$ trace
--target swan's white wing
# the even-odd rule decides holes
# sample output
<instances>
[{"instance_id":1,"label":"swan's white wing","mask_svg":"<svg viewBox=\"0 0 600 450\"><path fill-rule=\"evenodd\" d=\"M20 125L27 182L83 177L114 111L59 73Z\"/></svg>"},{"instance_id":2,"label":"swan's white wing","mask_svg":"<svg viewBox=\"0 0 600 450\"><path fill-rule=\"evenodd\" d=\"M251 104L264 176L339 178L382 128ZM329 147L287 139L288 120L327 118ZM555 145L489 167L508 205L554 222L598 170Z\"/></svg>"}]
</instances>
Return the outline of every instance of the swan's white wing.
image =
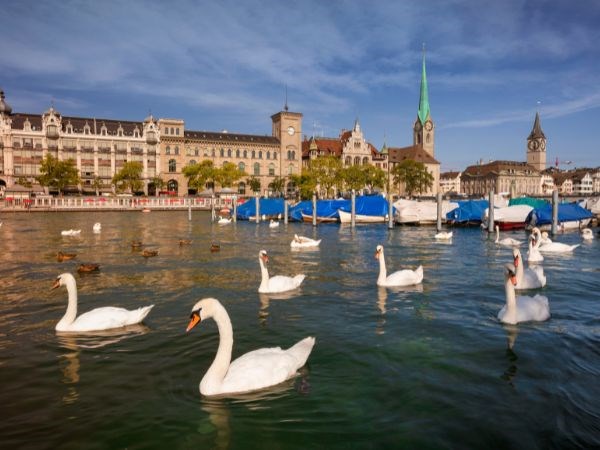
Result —
<instances>
[{"instance_id":1,"label":"swan's white wing","mask_svg":"<svg viewBox=\"0 0 600 450\"><path fill-rule=\"evenodd\" d=\"M521 296L516 297L517 309L517 322L536 321L546 321L550 316L549 305L547 297L538 294L533 297Z\"/></svg>"},{"instance_id":2,"label":"swan's white wing","mask_svg":"<svg viewBox=\"0 0 600 450\"><path fill-rule=\"evenodd\" d=\"M270 278L268 285L269 292L273 293L277 292L281 292L294 289L298 287L302 282L305 276L306 275L298 275L293 277L278 275Z\"/></svg>"},{"instance_id":3,"label":"swan's white wing","mask_svg":"<svg viewBox=\"0 0 600 450\"><path fill-rule=\"evenodd\" d=\"M412 271L408 269L397 271L389 275L386 279L386 285L393 286L404 286L408 285L417 284L421 282L423 278L423 273L422 266L418 266L420 267Z\"/></svg>"},{"instance_id":4,"label":"swan's white wing","mask_svg":"<svg viewBox=\"0 0 600 450\"><path fill-rule=\"evenodd\" d=\"M153 306L149 306L130 311L123 308L113 307L105 307L94 309L79 316L65 331L95 331L121 327L138 323L142 321Z\"/></svg>"}]
</instances>

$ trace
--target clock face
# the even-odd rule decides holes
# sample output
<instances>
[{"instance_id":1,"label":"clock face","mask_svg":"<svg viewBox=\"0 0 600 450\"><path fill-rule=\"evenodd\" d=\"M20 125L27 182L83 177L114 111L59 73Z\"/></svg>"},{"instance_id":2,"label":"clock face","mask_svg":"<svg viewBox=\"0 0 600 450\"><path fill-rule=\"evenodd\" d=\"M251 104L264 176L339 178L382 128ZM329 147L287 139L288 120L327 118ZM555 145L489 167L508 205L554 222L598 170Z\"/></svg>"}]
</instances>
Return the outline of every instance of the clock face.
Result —
<instances>
[{"instance_id":1,"label":"clock face","mask_svg":"<svg viewBox=\"0 0 600 450\"><path fill-rule=\"evenodd\" d=\"M287 129L287 133L291 136L293 136L295 132L295 129L291 126L290 125Z\"/></svg>"},{"instance_id":2,"label":"clock face","mask_svg":"<svg viewBox=\"0 0 600 450\"><path fill-rule=\"evenodd\" d=\"M540 144L540 150L544 151L546 147L546 145L544 141L541 141Z\"/></svg>"},{"instance_id":3,"label":"clock face","mask_svg":"<svg viewBox=\"0 0 600 450\"><path fill-rule=\"evenodd\" d=\"M533 141L529 141L528 146L528 147L530 150L534 150L535 141L531 140Z\"/></svg>"},{"instance_id":4,"label":"clock face","mask_svg":"<svg viewBox=\"0 0 600 450\"><path fill-rule=\"evenodd\" d=\"M431 121L427 121L425 124L425 129L429 131L431 131L433 127L433 125Z\"/></svg>"}]
</instances>

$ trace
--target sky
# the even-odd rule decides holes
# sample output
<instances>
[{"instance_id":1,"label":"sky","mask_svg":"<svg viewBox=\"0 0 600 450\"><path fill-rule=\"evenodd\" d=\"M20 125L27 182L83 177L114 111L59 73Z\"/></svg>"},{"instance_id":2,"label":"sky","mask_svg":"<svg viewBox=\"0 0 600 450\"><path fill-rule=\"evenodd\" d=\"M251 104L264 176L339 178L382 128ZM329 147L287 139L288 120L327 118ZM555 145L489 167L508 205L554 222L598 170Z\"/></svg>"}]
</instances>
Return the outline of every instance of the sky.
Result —
<instances>
[{"instance_id":1,"label":"sky","mask_svg":"<svg viewBox=\"0 0 600 450\"><path fill-rule=\"evenodd\" d=\"M567 168L600 166L600 3L595 0L526 1L522 0L343 1L335 0L195 0L146 1L4 0L0 17L0 84L14 112L41 114L52 105L63 115L141 121L150 113L157 118L184 118L187 129L262 135L271 135L271 115L283 110L286 100L290 111L303 113L303 135L335 137L358 121L366 139L377 148L412 146L412 127L417 115L423 51L425 47L431 115L436 125L435 155L443 171L460 170L481 160L526 160L526 141L538 110L547 140L547 164Z\"/></svg>"}]
</instances>

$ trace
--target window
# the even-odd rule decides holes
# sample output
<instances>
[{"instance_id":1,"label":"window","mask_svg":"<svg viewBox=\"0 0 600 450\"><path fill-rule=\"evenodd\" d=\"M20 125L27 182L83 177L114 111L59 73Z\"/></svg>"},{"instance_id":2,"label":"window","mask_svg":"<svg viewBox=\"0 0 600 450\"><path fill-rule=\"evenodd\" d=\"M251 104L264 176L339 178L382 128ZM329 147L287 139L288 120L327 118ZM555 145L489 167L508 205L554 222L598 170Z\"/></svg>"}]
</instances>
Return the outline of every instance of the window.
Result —
<instances>
[{"instance_id":1,"label":"window","mask_svg":"<svg viewBox=\"0 0 600 450\"><path fill-rule=\"evenodd\" d=\"M213 158L214 156L215 158L215 149L213 148L211 153Z\"/></svg>"},{"instance_id":2,"label":"window","mask_svg":"<svg viewBox=\"0 0 600 450\"><path fill-rule=\"evenodd\" d=\"M172 135L176 134L174 132L174 128L171 127L170 130L170 134Z\"/></svg>"},{"instance_id":3,"label":"window","mask_svg":"<svg viewBox=\"0 0 600 450\"><path fill-rule=\"evenodd\" d=\"M238 165L238 169L245 172L245 164L244 162L240 162Z\"/></svg>"},{"instance_id":4,"label":"window","mask_svg":"<svg viewBox=\"0 0 600 450\"><path fill-rule=\"evenodd\" d=\"M345 166L350 166L352 162L352 160L350 156L346 156L345 161Z\"/></svg>"},{"instance_id":5,"label":"window","mask_svg":"<svg viewBox=\"0 0 600 450\"><path fill-rule=\"evenodd\" d=\"M288 168L288 175L292 175L293 173L294 165L292 164L290 164Z\"/></svg>"},{"instance_id":6,"label":"window","mask_svg":"<svg viewBox=\"0 0 600 450\"><path fill-rule=\"evenodd\" d=\"M428 133L426 137L426 143L430 143L430 134Z\"/></svg>"},{"instance_id":7,"label":"window","mask_svg":"<svg viewBox=\"0 0 600 450\"><path fill-rule=\"evenodd\" d=\"M270 176L274 176L275 174L275 167L273 163L272 163L270 164L269 165L269 169L268 167L269 173Z\"/></svg>"},{"instance_id":8,"label":"window","mask_svg":"<svg viewBox=\"0 0 600 450\"><path fill-rule=\"evenodd\" d=\"M243 158L247 158L247 150L243 150Z\"/></svg>"},{"instance_id":9,"label":"window","mask_svg":"<svg viewBox=\"0 0 600 450\"><path fill-rule=\"evenodd\" d=\"M174 159L170 159L168 163L168 171L171 172L176 172L176 160Z\"/></svg>"},{"instance_id":10,"label":"window","mask_svg":"<svg viewBox=\"0 0 600 450\"><path fill-rule=\"evenodd\" d=\"M193 159L189 161L189 165L193 165L197 164L196 160L193 160Z\"/></svg>"},{"instance_id":11,"label":"window","mask_svg":"<svg viewBox=\"0 0 600 450\"><path fill-rule=\"evenodd\" d=\"M292 159L291 155L291 151L288 150L287 153L287 158L288 160Z\"/></svg>"},{"instance_id":12,"label":"window","mask_svg":"<svg viewBox=\"0 0 600 450\"><path fill-rule=\"evenodd\" d=\"M275 159L276 161L277 157L277 152L273 152L273 159Z\"/></svg>"},{"instance_id":13,"label":"window","mask_svg":"<svg viewBox=\"0 0 600 450\"><path fill-rule=\"evenodd\" d=\"M251 154L251 158L254 159L255 159L256 153L255 155L255 150L252 150Z\"/></svg>"},{"instance_id":14,"label":"window","mask_svg":"<svg viewBox=\"0 0 600 450\"><path fill-rule=\"evenodd\" d=\"M270 160L270 151L267 151L266 156L267 161L269 158Z\"/></svg>"},{"instance_id":15,"label":"window","mask_svg":"<svg viewBox=\"0 0 600 450\"><path fill-rule=\"evenodd\" d=\"M239 158L240 156L240 151L238 148L236 151L236 158Z\"/></svg>"},{"instance_id":16,"label":"window","mask_svg":"<svg viewBox=\"0 0 600 450\"><path fill-rule=\"evenodd\" d=\"M254 175L258 176L259 174L260 176L260 165L258 162L254 164Z\"/></svg>"},{"instance_id":17,"label":"window","mask_svg":"<svg viewBox=\"0 0 600 450\"><path fill-rule=\"evenodd\" d=\"M177 132L174 134L179 135L179 130L180 132L179 128L176 128L175 132Z\"/></svg>"},{"instance_id":18,"label":"window","mask_svg":"<svg viewBox=\"0 0 600 450\"><path fill-rule=\"evenodd\" d=\"M294 160L296 159L295 155L295 151L293 149L291 152L291 158L289 159Z\"/></svg>"},{"instance_id":19,"label":"window","mask_svg":"<svg viewBox=\"0 0 600 450\"><path fill-rule=\"evenodd\" d=\"M166 155L170 155L170 146L166 146L165 153Z\"/></svg>"},{"instance_id":20,"label":"window","mask_svg":"<svg viewBox=\"0 0 600 450\"><path fill-rule=\"evenodd\" d=\"M220 157L224 157L224 150L222 147L220 150Z\"/></svg>"},{"instance_id":21,"label":"window","mask_svg":"<svg viewBox=\"0 0 600 450\"><path fill-rule=\"evenodd\" d=\"M259 151L258 154L258 158L261 159L263 158L263 154L262 151Z\"/></svg>"},{"instance_id":22,"label":"window","mask_svg":"<svg viewBox=\"0 0 600 450\"><path fill-rule=\"evenodd\" d=\"M238 185L238 194L243 195L245 195L246 187L245 183L244 182L240 182Z\"/></svg>"},{"instance_id":23,"label":"window","mask_svg":"<svg viewBox=\"0 0 600 450\"><path fill-rule=\"evenodd\" d=\"M227 152L227 157L231 157L232 156L232 152L231 149L228 149Z\"/></svg>"},{"instance_id":24,"label":"window","mask_svg":"<svg viewBox=\"0 0 600 450\"><path fill-rule=\"evenodd\" d=\"M174 154L177 155L179 155L179 147L177 146L175 146L174 150Z\"/></svg>"}]
</instances>

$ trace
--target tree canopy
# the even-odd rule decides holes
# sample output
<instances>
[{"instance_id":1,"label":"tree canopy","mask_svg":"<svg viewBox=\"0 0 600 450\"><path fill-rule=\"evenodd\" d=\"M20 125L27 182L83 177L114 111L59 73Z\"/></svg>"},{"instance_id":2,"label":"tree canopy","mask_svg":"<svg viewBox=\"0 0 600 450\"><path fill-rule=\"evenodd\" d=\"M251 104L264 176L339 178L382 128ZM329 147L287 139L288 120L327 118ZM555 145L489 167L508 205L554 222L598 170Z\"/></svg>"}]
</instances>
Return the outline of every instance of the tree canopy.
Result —
<instances>
[{"instance_id":1,"label":"tree canopy","mask_svg":"<svg viewBox=\"0 0 600 450\"><path fill-rule=\"evenodd\" d=\"M332 188L338 186L341 180L340 175L342 167L342 163L340 159L334 156L323 156L310 161L309 167L306 171L306 175L313 178L323 192L325 197L328 197Z\"/></svg>"},{"instance_id":2,"label":"tree canopy","mask_svg":"<svg viewBox=\"0 0 600 450\"><path fill-rule=\"evenodd\" d=\"M207 182L215 182L215 168L213 162L210 160L204 160L198 163L185 166L182 171L183 175L188 179L188 187L197 189L199 191L203 190Z\"/></svg>"},{"instance_id":3,"label":"tree canopy","mask_svg":"<svg viewBox=\"0 0 600 450\"><path fill-rule=\"evenodd\" d=\"M395 186L396 185L404 184L404 189L409 196L411 196L415 193L423 193L432 187L434 179L433 175L429 172L423 163L407 159L394 166L391 172Z\"/></svg>"},{"instance_id":4,"label":"tree canopy","mask_svg":"<svg viewBox=\"0 0 600 450\"><path fill-rule=\"evenodd\" d=\"M119 191L128 191L132 193L142 190L143 186L143 182L141 178L143 167L141 163L137 161L132 161L130 162L125 162L122 168L113 176L112 181Z\"/></svg>"},{"instance_id":5,"label":"tree canopy","mask_svg":"<svg viewBox=\"0 0 600 450\"><path fill-rule=\"evenodd\" d=\"M55 188L58 190L59 196L67 185L78 185L81 181L73 159L69 159L62 161L55 157L48 152L41 163L40 174L37 178L40 185Z\"/></svg>"},{"instance_id":6,"label":"tree canopy","mask_svg":"<svg viewBox=\"0 0 600 450\"><path fill-rule=\"evenodd\" d=\"M218 183L223 187L230 187L237 181L246 175L245 171L240 170L236 164L229 162L225 162L221 168L214 168L214 181Z\"/></svg>"}]
</instances>

